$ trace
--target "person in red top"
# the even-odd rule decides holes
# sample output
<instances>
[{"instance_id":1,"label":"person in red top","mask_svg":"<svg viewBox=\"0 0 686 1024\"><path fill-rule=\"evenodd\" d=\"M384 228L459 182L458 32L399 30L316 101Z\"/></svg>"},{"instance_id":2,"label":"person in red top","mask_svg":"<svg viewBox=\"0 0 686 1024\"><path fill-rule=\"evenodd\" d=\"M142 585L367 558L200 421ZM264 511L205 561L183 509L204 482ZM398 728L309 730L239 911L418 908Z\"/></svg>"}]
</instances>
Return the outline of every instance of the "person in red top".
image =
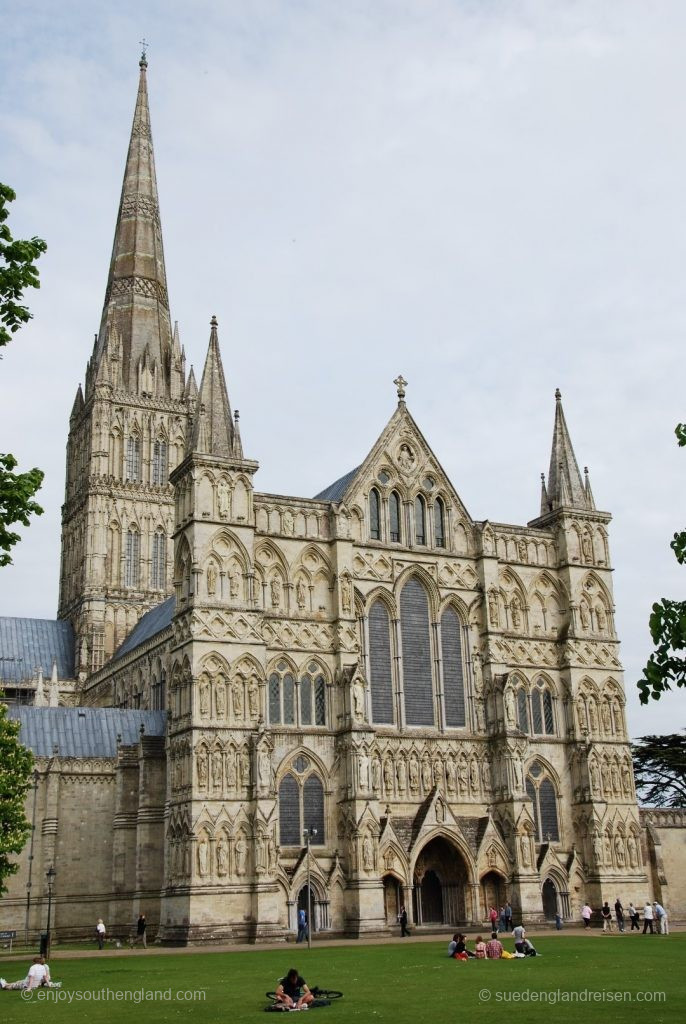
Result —
<instances>
[{"instance_id":1,"label":"person in red top","mask_svg":"<svg viewBox=\"0 0 686 1024\"><path fill-rule=\"evenodd\" d=\"M490 909L489 916L492 931L497 931L498 916L498 912L496 908L492 906Z\"/></svg>"},{"instance_id":2,"label":"person in red top","mask_svg":"<svg viewBox=\"0 0 686 1024\"><path fill-rule=\"evenodd\" d=\"M490 959L499 959L502 957L503 947L497 936L497 931L493 930L490 941L486 945L486 957Z\"/></svg>"}]
</instances>

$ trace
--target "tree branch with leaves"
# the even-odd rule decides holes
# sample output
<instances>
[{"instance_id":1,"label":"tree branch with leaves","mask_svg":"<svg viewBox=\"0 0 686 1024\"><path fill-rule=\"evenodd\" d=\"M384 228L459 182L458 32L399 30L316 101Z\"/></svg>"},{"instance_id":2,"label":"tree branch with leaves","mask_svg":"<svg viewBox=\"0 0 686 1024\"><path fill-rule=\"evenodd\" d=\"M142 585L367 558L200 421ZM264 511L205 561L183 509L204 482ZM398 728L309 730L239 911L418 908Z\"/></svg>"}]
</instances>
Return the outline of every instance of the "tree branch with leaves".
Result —
<instances>
[{"instance_id":1,"label":"tree branch with leaves","mask_svg":"<svg viewBox=\"0 0 686 1024\"><path fill-rule=\"evenodd\" d=\"M644 736L631 745L637 794L640 802L644 806L672 808L686 807L686 731L674 734Z\"/></svg>"},{"instance_id":2,"label":"tree branch with leaves","mask_svg":"<svg viewBox=\"0 0 686 1024\"><path fill-rule=\"evenodd\" d=\"M677 601L663 598L660 602L654 603L649 621L650 632L656 647L644 669L643 677L637 683L641 704L648 704L651 699L659 700L663 692L671 690L673 685L686 688L686 601ZM686 530L676 533L670 545L678 561L682 566L686 561ZM679 447L686 447L686 424L679 424L675 431Z\"/></svg>"},{"instance_id":3,"label":"tree branch with leaves","mask_svg":"<svg viewBox=\"0 0 686 1024\"><path fill-rule=\"evenodd\" d=\"M36 262L46 250L46 243L41 239L34 237L28 240L13 239L8 223L9 205L17 196L9 186L0 183L0 348L7 345L16 331L33 316L23 302L24 289L40 287ZM28 527L31 514L41 515L44 509L33 500L43 481L44 473L36 467L24 473L14 473L18 461L9 453L0 455L0 567L11 563L10 549L19 541L20 535L8 528L17 523Z\"/></svg>"}]
</instances>

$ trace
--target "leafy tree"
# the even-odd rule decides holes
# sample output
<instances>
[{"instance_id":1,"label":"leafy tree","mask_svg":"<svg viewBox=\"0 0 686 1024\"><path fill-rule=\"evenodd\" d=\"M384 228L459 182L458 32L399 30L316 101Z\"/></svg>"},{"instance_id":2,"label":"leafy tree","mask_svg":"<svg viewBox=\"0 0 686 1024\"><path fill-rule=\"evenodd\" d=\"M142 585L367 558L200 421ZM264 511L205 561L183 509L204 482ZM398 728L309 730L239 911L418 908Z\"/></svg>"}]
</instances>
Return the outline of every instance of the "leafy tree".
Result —
<instances>
[{"instance_id":1,"label":"leafy tree","mask_svg":"<svg viewBox=\"0 0 686 1024\"><path fill-rule=\"evenodd\" d=\"M663 599L653 605L649 623L651 635L656 648L645 667L643 676L638 682L641 704L647 704L651 699L659 700L662 693L671 689L673 683L678 687L686 687L686 602ZM670 545L679 563L686 564L686 530L675 534ZM679 424L675 431L679 447L686 447L686 424Z\"/></svg>"},{"instance_id":2,"label":"leafy tree","mask_svg":"<svg viewBox=\"0 0 686 1024\"><path fill-rule=\"evenodd\" d=\"M679 733L659 736L651 735L640 738L632 747L637 794L642 805L673 808L686 807L686 731Z\"/></svg>"},{"instance_id":3,"label":"leafy tree","mask_svg":"<svg viewBox=\"0 0 686 1024\"><path fill-rule=\"evenodd\" d=\"M7 705L0 703L0 894L6 891L5 879L18 870L18 863L10 860L10 854L19 854L27 841L31 827L24 814L25 797L32 781L33 755L18 740L20 724L7 718Z\"/></svg>"},{"instance_id":4,"label":"leafy tree","mask_svg":"<svg viewBox=\"0 0 686 1024\"><path fill-rule=\"evenodd\" d=\"M16 197L14 191L0 182L0 348L8 344L12 335L33 316L22 302L24 289L31 287L39 288L39 278L35 263L47 247L44 241L35 237L29 240L13 239L7 221L9 213L8 206ZM35 468L25 473L13 473L18 461L10 454L0 454L0 567L11 563L10 549L21 537L7 528L17 522L28 527L30 514L42 514L43 509L32 499L40 487L45 474Z\"/></svg>"}]
</instances>

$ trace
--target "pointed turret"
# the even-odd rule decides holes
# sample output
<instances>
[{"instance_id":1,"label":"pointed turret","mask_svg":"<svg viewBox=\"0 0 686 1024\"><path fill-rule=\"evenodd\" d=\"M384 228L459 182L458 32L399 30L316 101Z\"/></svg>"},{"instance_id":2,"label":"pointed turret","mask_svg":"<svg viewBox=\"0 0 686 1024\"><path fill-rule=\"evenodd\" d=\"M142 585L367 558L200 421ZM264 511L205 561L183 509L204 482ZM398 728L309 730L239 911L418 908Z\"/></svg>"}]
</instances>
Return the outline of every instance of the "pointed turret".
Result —
<instances>
[{"instance_id":1,"label":"pointed turret","mask_svg":"<svg viewBox=\"0 0 686 1024\"><path fill-rule=\"evenodd\" d=\"M116 327L120 335L123 388L133 392L139 391L141 378L146 384L153 379L161 395L170 397L170 372L172 340L154 158L146 82L147 61L144 54L140 61L140 78L116 227L102 318L96 348L96 363L101 360L109 332ZM145 373L140 371L145 362Z\"/></svg>"},{"instance_id":2,"label":"pointed turret","mask_svg":"<svg viewBox=\"0 0 686 1024\"><path fill-rule=\"evenodd\" d=\"M584 466L584 487L585 491L587 508L595 511L596 507L591 487L588 467Z\"/></svg>"},{"instance_id":3,"label":"pointed turret","mask_svg":"<svg viewBox=\"0 0 686 1024\"><path fill-rule=\"evenodd\" d=\"M235 433L218 342L217 320L214 315L211 320L210 340L198 397L199 412L196 417L193 431L192 450L230 458L236 458L234 442Z\"/></svg>"},{"instance_id":4,"label":"pointed turret","mask_svg":"<svg viewBox=\"0 0 686 1024\"><path fill-rule=\"evenodd\" d=\"M548 507L542 510L542 514L559 507L569 506L583 509L587 508L586 492L580 474L563 411L560 392L557 388L555 394L556 402L555 417L550 465L547 484L547 495Z\"/></svg>"},{"instance_id":5,"label":"pointed turret","mask_svg":"<svg viewBox=\"0 0 686 1024\"><path fill-rule=\"evenodd\" d=\"M79 384L70 416L70 423L77 419L84 407L84 399L81 384Z\"/></svg>"}]
</instances>

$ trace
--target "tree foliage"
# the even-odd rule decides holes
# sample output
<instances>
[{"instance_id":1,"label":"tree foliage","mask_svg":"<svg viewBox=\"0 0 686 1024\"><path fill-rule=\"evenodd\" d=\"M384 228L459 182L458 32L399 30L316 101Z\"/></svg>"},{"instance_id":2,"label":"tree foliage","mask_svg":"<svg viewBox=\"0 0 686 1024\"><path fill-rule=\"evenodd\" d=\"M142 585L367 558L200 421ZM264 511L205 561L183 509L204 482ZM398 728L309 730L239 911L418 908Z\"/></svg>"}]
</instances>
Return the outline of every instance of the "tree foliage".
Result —
<instances>
[{"instance_id":1,"label":"tree foliage","mask_svg":"<svg viewBox=\"0 0 686 1024\"><path fill-rule=\"evenodd\" d=\"M24 814L25 797L32 781L33 759L31 752L21 745L18 739L20 724L7 718L7 705L0 703L0 894L6 891L5 879L17 871L18 863L11 860L10 856L21 852L30 834L31 826Z\"/></svg>"},{"instance_id":2,"label":"tree foliage","mask_svg":"<svg viewBox=\"0 0 686 1024\"><path fill-rule=\"evenodd\" d=\"M14 333L33 316L22 302L24 289L31 287L40 288L39 277L35 263L47 247L44 240L34 237L29 240L13 239L9 227L6 222L9 214L8 204L15 200L16 195L10 187L0 183L0 347L7 345Z\"/></svg>"},{"instance_id":3,"label":"tree foliage","mask_svg":"<svg viewBox=\"0 0 686 1024\"><path fill-rule=\"evenodd\" d=\"M659 807L676 808L686 807L686 731L679 733L658 736L651 735L640 738L632 747L637 794L642 805Z\"/></svg>"},{"instance_id":4,"label":"tree foliage","mask_svg":"<svg viewBox=\"0 0 686 1024\"><path fill-rule=\"evenodd\" d=\"M638 682L641 704L647 704L651 699L659 700L662 693L671 690L673 684L679 687L686 687L686 601L663 599L653 605L649 623L652 639L656 646L645 667L643 676ZM675 533L670 545L680 565L686 563L686 530ZM675 431L679 447L686 447L686 424L679 424Z\"/></svg>"},{"instance_id":5,"label":"tree foliage","mask_svg":"<svg viewBox=\"0 0 686 1024\"><path fill-rule=\"evenodd\" d=\"M47 247L44 241L35 237L29 240L13 239L7 220L9 213L8 206L16 197L14 191L0 182L0 348L6 345L17 330L33 316L22 302L25 288L39 288L39 277L35 263ZM18 534L8 528L16 522L28 527L30 514L42 514L43 509L32 499L41 485L44 474L37 467L24 473L14 473L18 461L10 454L0 454L0 567L11 563L10 551L20 538Z\"/></svg>"}]
</instances>

